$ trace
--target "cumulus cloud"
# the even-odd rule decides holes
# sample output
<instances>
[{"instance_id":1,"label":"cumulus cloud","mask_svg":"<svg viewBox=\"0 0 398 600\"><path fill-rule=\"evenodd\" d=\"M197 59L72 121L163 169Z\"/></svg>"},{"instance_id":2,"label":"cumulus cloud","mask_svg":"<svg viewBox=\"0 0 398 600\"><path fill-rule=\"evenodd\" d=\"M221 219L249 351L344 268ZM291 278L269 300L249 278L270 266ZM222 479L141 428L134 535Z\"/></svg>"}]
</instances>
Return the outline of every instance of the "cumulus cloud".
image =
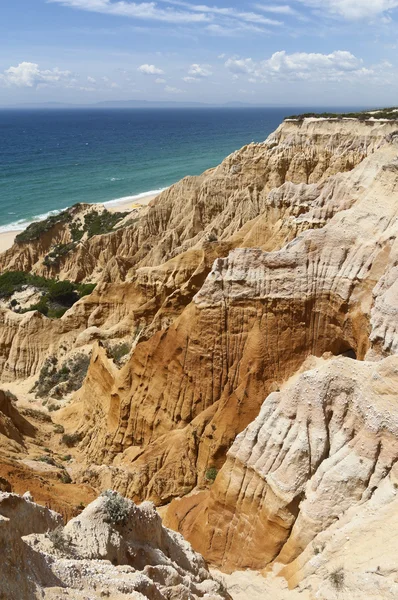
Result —
<instances>
[{"instance_id":1,"label":"cumulus cloud","mask_svg":"<svg viewBox=\"0 0 398 600\"><path fill-rule=\"evenodd\" d=\"M163 75L164 71L162 69L158 68L154 65L146 64L144 64L136 69L140 72L147 75Z\"/></svg>"},{"instance_id":2,"label":"cumulus cloud","mask_svg":"<svg viewBox=\"0 0 398 600\"><path fill-rule=\"evenodd\" d=\"M94 84L96 83L96 79L90 76L89 77L88 75L87 80L89 83Z\"/></svg>"},{"instance_id":3,"label":"cumulus cloud","mask_svg":"<svg viewBox=\"0 0 398 600\"><path fill-rule=\"evenodd\" d=\"M328 11L333 14L341 16L347 19L358 19L376 16L392 10L398 7L398 0L298 0L303 4L310 7Z\"/></svg>"},{"instance_id":4,"label":"cumulus cloud","mask_svg":"<svg viewBox=\"0 0 398 600\"><path fill-rule=\"evenodd\" d=\"M183 90L180 89L175 87L170 86L166 86L164 89L166 93L175 94L179 94L184 93Z\"/></svg>"},{"instance_id":5,"label":"cumulus cloud","mask_svg":"<svg viewBox=\"0 0 398 600\"><path fill-rule=\"evenodd\" d=\"M186 76L187 77L183 77L183 81L187 83L197 83L201 80L200 79L196 77Z\"/></svg>"},{"instance_id":6,"label":"cumulus cloud","mask_svg":"<svg viewBox=\"0 0 398 600\"><path fill-rule=\"evenodd\" d=\"M212 75L212 73L210 65L203 65L197 64L195 63L190 66L188 73L191 76L197 78L204 78L208 77Z\"/></svg>"},{"instance_id":7,"label":"cumulus cloud","mask_svg":"<svg viewBox=\"0 0 398 600\"><path fill-rule=\"evenodd\" d=\"M284 51L280 51L273 54L269 59L257 62L250 58L230 58L225 63L226 68L235 75L249 75L252 80L268 81L273 80L307 80L324 81L331 80L338 81L373 75L373 70L363 67L363 61L347 51L335 51L329 54L313 53L294 53L289 55Z\"/></svg>"},{"instance_id":8,"label":"cumulus cloud","mask_svg":"<svg viewBox=\"0 0 398 600\"><path fill-rule=\"evenodd\" d=\"M32 88L41 85L56 85L61 83L70 82L71 74L69 71L62 71L57 68L46 70L41 70L38 64L29 62L23 62L16 66L12 66L1 74L0 75L0 83L8 86L27 87Z\"/></svg>"},{"instance_id":9,"label":"cumulus cloud","mask_svg":"<svg viewBox=\"0 0 398 600\"><path fill-rule=\"evenodd\" d=\"M166 83L166 80L163 78L156 78L155 81L156 84L162 84Z\"/></svg>"}]
</instances>

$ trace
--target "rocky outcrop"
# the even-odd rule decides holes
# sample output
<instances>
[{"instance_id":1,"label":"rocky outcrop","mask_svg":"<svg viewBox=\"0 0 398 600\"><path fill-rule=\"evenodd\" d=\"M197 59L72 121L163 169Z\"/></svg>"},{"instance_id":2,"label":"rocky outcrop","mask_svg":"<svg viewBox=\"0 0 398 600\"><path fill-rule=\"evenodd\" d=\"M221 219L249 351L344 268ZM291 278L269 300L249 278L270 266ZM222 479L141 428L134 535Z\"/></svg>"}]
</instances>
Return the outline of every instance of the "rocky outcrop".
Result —
<instances>
[{"instance_id":1,"label":"rocky outcrop","mask_svg":"<svg viewBox=\"0 0 398 600\"><path fill-rule=\"evenodd\" d=\"M43 598L54 599L66 594L75 598L100 598L111 595L116 599L126 598L160 600L199 599L220 600L229 598L228 594L220 589L220 584L212 578L202 557L194 552L182 536L163 527L160 518L151 504L145 503L139 507L113 492L108 492L87 507L77 518L73 519L64 527L60 516L33 503L31 499L8 494L0 494L0 540L4 552L2 558L2 577L0 581L0 596L11 600Z\"/></svg>"},{"instance_id":2,"label":"rocky outcrop","mask_svg":"<svg viewBox=\"0 0 398 600\"><path fill-rule=\"evenodd\" d=\"M394 501L395 465L398 459L398 357L392 356L380 362L360 362L345 358L314 361L313 368L292 379L281 392L274 392L266 399L256 420L237 437L208 497L196 502L191 498L173 502L169 513L179 520L179 527L209 559L227 569L248 567L260 569L272 562L290 563L309 546L316 547L318 534L325 532L354 505L363 507L372 500L378 489L390 490L387 494L377 494L383 503Z\"/></svg>"},{"instance_id":3,"label":"rocky outcrop","mask_svg":"<svg viewBox=\"0 0 398 600\"><path fill-rule=\"evenodd\" d=\"M130 359L120 372L101 377L101 370L109 372L105 358L92 364L85 387L64 416L84 435L83 447L89 463L108 464L110 469L90 467L89 477L94 476L96 481L107 481L132 498L149 498L160 505L206 482L206 471L210 466L221 467L228 449L237 435L257 416L265 397L297 371L308 356L331 352L336 355L348 352L357 359L380 355L380 347L374 342L375 312L381 302L373 304L373 293L384 300L383 309L387 313L385 288L389 271L394 268L398 205L395 165L397 147L393 138L377 137L382 128L376 125L376 143L372 138L361 142L371 153L350 171L330 176L320 185L301 185L294 198L308 201L304 212L288 219L296 233L296 223L307 222L303 231L291 242L271 252L252 247L232 249L225 258L217 258L210 273L193 300L165 331L159 331L146 341L137 345ZM359 143L354 136L349 145L348 136L335 152L344 154L345 145L356 148ZM270 204L283 193L279 188L266 195ZM275 155L283 151L268 141ZM290 132L281 142L283 149L288 143Z\"/></svg>"},{"instance_id":4,"label":"rocky outcrop","mask_svg":"<svg viewBox=\"0 0 398 600\"><path fill-rule=\"evenodd\" d=\"M36 431L35 427L20 414L10 394L1 390L0 391L0 448L5 443L8 445L14 442L17 448L23 445L24 441L23 440L24 436L34 437Z\"/></svg>"}]
</instances>

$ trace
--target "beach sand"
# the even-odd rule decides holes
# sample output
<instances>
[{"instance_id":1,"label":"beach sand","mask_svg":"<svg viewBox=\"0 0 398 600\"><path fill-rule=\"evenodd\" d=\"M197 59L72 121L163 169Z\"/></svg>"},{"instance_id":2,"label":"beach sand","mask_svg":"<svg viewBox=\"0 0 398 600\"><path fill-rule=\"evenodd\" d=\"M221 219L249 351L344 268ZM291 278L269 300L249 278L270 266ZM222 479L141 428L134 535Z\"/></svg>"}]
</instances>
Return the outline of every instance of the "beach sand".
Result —
<instances>
[{"instance_id":1,"label":"beach sand","mask_svg":"<svg viewBox=\"0 0 398 600\"><path fill-rule=\"evenodd\" d=\"M157 196L155 195L149 196L132 200L128 200L112 205L107 205L106 208L111 212L127 212L141 206L146 206ZM11 231L7 232L0 232L0 254L13 246L15 236L22 231Z\"/></svg>"},{"instance_id":2,"label":"beach sand","mask_svg":"<svg viewBox=\"0 0 398 600\"><path fill-rule=\"evenodd\" d=\"M124 202L119 202L113 205L107 205L106 208L111 212L127 212L132 210L141 206L147 206L153 199L157 197L156 193L155 195L139 198L133 199L128 199Z\"/></svg>"},{"instance_id":3,"label":"beach sand","mask_svg":"<svg viewBox=\"0 0 398 600\"><path fill-rule=\"evenodd\" d=\"M0 253L1 253L10 248L13 244L16 236L21 231L10 231L8 232L4 232L0 233Z\"/></svg>"}]
</instances>

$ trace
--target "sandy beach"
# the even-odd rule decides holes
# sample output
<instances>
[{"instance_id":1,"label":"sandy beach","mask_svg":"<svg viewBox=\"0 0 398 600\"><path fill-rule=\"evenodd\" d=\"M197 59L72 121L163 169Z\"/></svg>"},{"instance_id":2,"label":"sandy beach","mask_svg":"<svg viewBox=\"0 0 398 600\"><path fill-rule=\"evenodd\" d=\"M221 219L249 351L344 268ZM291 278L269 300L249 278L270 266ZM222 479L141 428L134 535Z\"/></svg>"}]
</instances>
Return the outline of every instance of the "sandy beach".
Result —
<instances>
[{"instance_id":1,"label":"sandy beach","mask_svg":"<svg viewBox=\"0 0 398 600\"><path fill-rule=\"evenodd\" d=\"M22 231L10 231L8 232L4 232L0 233L0 253L1 253L8 249L13 245L16 235Z\"/></svg>"},{"instance_id":2,"label":"sandy beach","mask_svg":"<svg viewBox=\"0 0 398 600\"><path fill-rule=\"evenodd\" d=\"M114 204L105 204L106 208L111 212L126 212L135 208L142 206L147 206L153 199L157 197L158 194L148 196L140 197L132 199L128 199L128 198L124 201L119 201Z\"/></svg>"},{"instance_id":3,"label":"sandy beach","mask_svg":"<svg viewBox=\"0 0 398 600\"><path fill-rule=\"evenodd\" d=\"M141 198L129 199L110 205L106 205L107 210L111 212L126 212L135 208L139 208L141 206L146 206L158 195L153 195L149 196L145 196ZM17 231L12 231L4 232L0 233L0 253L1 253L12 247L15 238L22 230Z\"/></svg>"}]
</instances>

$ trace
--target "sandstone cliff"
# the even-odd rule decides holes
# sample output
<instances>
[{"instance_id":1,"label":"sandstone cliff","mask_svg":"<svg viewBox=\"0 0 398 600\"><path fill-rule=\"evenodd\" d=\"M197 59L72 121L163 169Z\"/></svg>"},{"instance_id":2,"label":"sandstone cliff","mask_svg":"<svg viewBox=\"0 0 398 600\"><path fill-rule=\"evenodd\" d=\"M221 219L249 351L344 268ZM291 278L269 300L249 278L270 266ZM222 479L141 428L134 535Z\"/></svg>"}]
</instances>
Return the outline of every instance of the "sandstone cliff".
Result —
<instances>
[{"instance_id":1,"label":"sandstone cliff","mask_svg":"<svg viewBox=\"0 0 398 600\"><path fill-rule=\"evenodd\" d=\"M1 269L30 268L42 275L99 282L95 291L75 304L58 322L34 313L19 315L4 309L0 323L2 381L35 380L47 356L65 360L79 348L92 353L87 378L70 405L58 412L55 420L80 439L75 480L100 490L112 487L136 501L151 500L159 506L171 502L165 521L182 532L204 556L228 572L239 567L262 569L278 563L286 565L281 572L292 586L308 587L308 597L335 598L340 584L347 588L347 597L374 598L369 590L378 588L380 597L392 598L396 590L391 581L377 579L397 576L389 561L394 541L384 560L378 560L377 547L366 546L366 565L353 561L349 575L340 573L347 555L344 538L357 550L361 534L347 534L347 530L386 531L386 521L394 512L398 434L396 421L398 325L397 315L398 223L398 124L394 122L307 119L286 122L262 144L252 144L231 155L221 165L196 178L187 178L170 188L137 215L125 217L116 230L79 241L49 273L45 259L53 242L17 245L0 258ZM130 351L122 366L113 360L106 345L127 339ZM368 567L376 571L361 588Z\"/></svg>"},{"instance_id":2,"label":"sandstone cliff","mask_svg":"<svg viewBox=\"0 0 398 600\"><path fill-rule=\"evenodd\" d=\"M22 497L12 494L0 493L0 539L3 550L2 561L2 576L0 580L0 597L9 600L33 600L37 598L55 599L65 595L77 599L110 597L119 599L126 598L157 600L172 600L205 598L209 600L222 600L230 597L211 576L204 561L181 536L163 527L160 518L150 503L144 503L139 507L110 491L88 506L77 518L73 519L64 527L61 516L34 503L29 494Z\"/></svg>"}]
</instances>

